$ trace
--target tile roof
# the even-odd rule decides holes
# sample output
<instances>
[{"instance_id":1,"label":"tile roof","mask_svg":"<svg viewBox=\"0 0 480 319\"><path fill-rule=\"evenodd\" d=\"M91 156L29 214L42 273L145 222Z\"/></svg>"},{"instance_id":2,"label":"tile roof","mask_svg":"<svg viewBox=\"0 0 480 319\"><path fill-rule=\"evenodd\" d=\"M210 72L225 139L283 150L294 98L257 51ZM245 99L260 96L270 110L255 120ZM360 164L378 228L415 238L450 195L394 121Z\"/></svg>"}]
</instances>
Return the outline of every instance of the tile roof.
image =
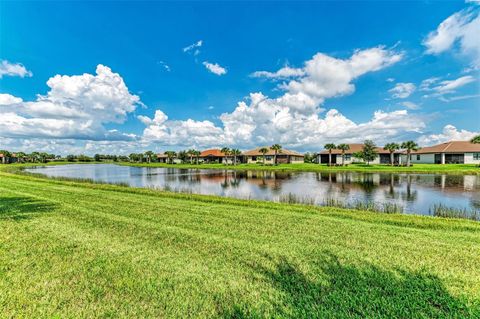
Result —
<instances>
[{"instance_id":1,"label":"tile roof","mask_svg":"<svg viewBox=\"0 0 480 319\"><path fill-rule=\"evenodd\" d=\"M215 157L225 157L225 154L218 149L209 149L201 152L200 157L214 156Z\"/></svg>"},{"instance_id":2,"label":"tile roof","mask_svg":"<svg viewBox=\"0 0 480 319\"><path fill-rule=\"evenodd\" d=\"M468 141L451 141L444 143L422 148L417 151L413 151L410 153L415 154L439 153L457 153L476 152L480 152L480 144L475 144Z\"/></svg>"},{"instance_id":3,"label":"tile roof","mask_svg":"<svg viewBox=\"0 0 480 319\"><path fill-rule=\"evenodd\" d=\"M241 154L248 156L263 156L263 152L262 154L259 150L263 147L259 147L245 152L244 152ZM304 157L304 155L300 153L294 151L283 149L276 155L286 155L295 156ZM274 155L275 153L275 151L268 147L265 147L270 150L264 155Z\"/></svg>"}]
</instances>

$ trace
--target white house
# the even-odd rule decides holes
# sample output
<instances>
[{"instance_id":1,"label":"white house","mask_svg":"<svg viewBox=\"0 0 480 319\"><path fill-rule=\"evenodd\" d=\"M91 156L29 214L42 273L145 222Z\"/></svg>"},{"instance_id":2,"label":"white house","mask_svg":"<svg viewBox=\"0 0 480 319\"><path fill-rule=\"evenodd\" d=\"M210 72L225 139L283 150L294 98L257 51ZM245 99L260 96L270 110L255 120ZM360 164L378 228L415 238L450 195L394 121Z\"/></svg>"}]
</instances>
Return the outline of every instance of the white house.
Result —
<instances>
[{"instance_id":1,"label":"white house","mask_svg":"<svg viewBox=\"0 0 480 319\"><path fill-rule=\"evenodd\" d=\"M353 144L346 144L349 145L349 150L346 150L344 154L345 159L345 164L349 164L357 162L362 162L362 160L353 156L354 153L357 153L363 150L364 144L352 143ZM378 155L374 160L369 163L373 164L390 164L391 157L390 152L380 147L376 147L376 151ZM342 164L342 151L338 149L331 149L331 160L332 164ZM317 159L317 163L322 164L329 164L329 150L323 150L318 154ZM399 163L400 159L400 152L398 151L394 153L394 163Z\"/></svg>"},{"instance_id":2,"label":"white house","mask_svg":"<svg viewBox=\"0 0 480 319\"><path fill-rule=\"evenodd\" d=\"M474 144L469 141L452 141L428 147L424 147L417 151L412 151L410 155L410 160L412 164L418 163L433 164L480 164L480 144ZM407 156L405 152L402 156L402 162L406 163Z\"/></svg>"},{"instance_id":3,"label":"white house","mask_svg":"<svg viewBox=\"0 0 480 319\"><path fill-rule=\"evenodd\" d=\"M245 152L242 155L244 156L247 163L263 163L265 159L265 164L275 164L274 161L275 156L275 151L268 147L267 146L268 152L264 154L260 152L261 147ZM289 163L304 163L304 155L300 153L290 150L282 149L276 156L278 164Z\"/></svg>"}]
</instances>

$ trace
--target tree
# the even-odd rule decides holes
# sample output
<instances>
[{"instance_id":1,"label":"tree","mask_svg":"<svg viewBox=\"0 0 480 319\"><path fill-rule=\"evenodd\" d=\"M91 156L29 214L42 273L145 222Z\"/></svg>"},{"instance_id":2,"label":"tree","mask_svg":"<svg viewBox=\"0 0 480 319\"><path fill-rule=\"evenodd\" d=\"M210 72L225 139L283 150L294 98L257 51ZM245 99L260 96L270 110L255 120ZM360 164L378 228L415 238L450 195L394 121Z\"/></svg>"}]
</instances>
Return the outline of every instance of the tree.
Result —
<instances>
[{"instance_id":1,"label":"tree","mask_svg":"<svg viewBox=\"0 0 480 319\"><path fill-rule=\"evenodd\" d=\"M265 147L263 147L259 149L259 152L263 154L263 165L265 165L265 156L267 152L268 154L269 150L269 149Z\"/></svg>"},{"instance_id":2,"label":"tree","mask_svg":"<svg viewBox=\"0 0 480 319\"><path fill-rule=\"evenodd\" d=\"M155 155L156 154L152 151L148 151L144 153L145 156L147 160L147 163L151 163L152 159Z\"/></svg>"},{"instance_id":3,"label":"tree","mask_svg":"<svg viewBox=\"0 0 480 319\"><path fill-rule=\"evenodd\" d=\"M233 149L231 150L231 154L233 157L233 163L235 166L237 162L237 158L240 154L241 156L241 151L238 149Z\"/></svg>"},{"instance_id":4,"label":"tree","mask_svg":"<svg viewBox=\"0 0 480 319\"><path fill-rule=\"evenodd\" d=\"M412 150L415 151L419 150L419 148L418 144L413 141L407 141L402 143L401 148L406 149L407 151L407 166L410 166L410 162L411 152Z\"/></svg>"},{"instance_id":5,"label":"tree","mask_svg":"<svg viewBox=\"0 0 480 319\"><path fill-rule=\"evenodd\" d=\"M270 147L274 152L274 164L277 165L277 155L278 153L282 153L282 146L279 144L275 144Z\"/></svg>"},{"instance_id":6,"label":"tree","mask_svg":"<svg viewBox=\"0 0 480 319\"><path fill-rule=\"evenodd\" d=\"M75 160L75 156L72 154L68 154L66 158L68 162L74 162Z\"/></svg>"},{"instance_id":7,"label":"tree","mask_svg":"<svg viewBox=\"0 0 480 319\"><path fill-rule=\"evenodd\" d=\"M177 155L175 151L165 151L165 153L167 156L169 160L169 163L172 164L173 164L173 160L176 155Z\"/></svg>"},{"instance_id":8,"label":"tree","mask_svg":"<svg viewBox=\"0 0 480 319\"><path fill-rule=\"evenodd\" d=\"M196 159L196 163L198 166L199 162L199 157L201 154L201 152L197 150L193 150L193 155L194 155Z\"/></svg>"},{"instance_id":9,"label":"tree","mask_svg":"<svg viewBox=\"0 0 480 319\"><path fill-rule=\"evenodd\" d=\"M369 165L370 162L374 160L378 155L377 151L376 150L376 146L373 141L369 140L365 140L363 148L359 155L361 159L362 159Z\"/></svg>"},{"instance_id":10,"label":"tree","mask_svg":"<svg viewBox=\"0 0 480 319\"><path fill-rule=\"evenodd\" d=\"M318 154L314 153L312 153L308 152L304 154L304 162L307 163L314 163L316 160Z\"/></svg>"},{"instance_id":11,"label":"tree","mask_svg":"<svg viewBox=\"0 0 480 319\"><path fill-rule=\"evenodd\" d=\"M478 135L474 137L469 141L472 143L476 144L480 144L480 135Z\"/></svg>"},{"instance_id":12,"label":"tree","mask_svg":"<svg viewBox=\"0 0 480 319\"><path fill-rule=\"evenodd\" d=\"M331 161L332 150L336 148L336 145L332 143L330 143L325 145L324 144L324 148L328 150L329 152L329 164L327 165L331 166L332 159Z\"/></svg>"},{"instance_id":13,"label":"tree","mask_svg":"<svg viewBox=\"0 0 480 319\"><path fill-rule=\"evenodd\" d=\"M23 152L18 152L15 154L19 163L20 161L21 163L25 162L26 154ZM0 152L1 154L1 150Z\"/></svg>"},{"instance_id":14,"label":"tree","mask_svg":"<svg viewBox=\"0 0 480 319\"><path fill-rule=\"evenodd\" d=\"M350 146L347 144L340 144L336 147L342 151L342 166L344 166L345 162L345 152L350 149Z\"/></svg>"},{"instance_id":15,"label":"tree","mask_svg":"<svg viewBox=\"0 0 480 319\"><path fill-rule=\"evenodd\" d=\"M191 149L187 151L188 156L189 154L190 160L191 165L193 162L193 158L195 155L196 151L195 149Z\"/></svg>"},{"instance_id":16,"label":"tree","mask_svg":"<svg viewBox=\"0 0 480 319\"><path fill-rule=\"evenodd\" d=\"M384 146L384 150L388 150L390 153L390 163L392 167L394 164L394 152L400 149L400 145L396 143L388 143Z\"/></svg>"},{"instance_id":17,"label":"tree","mask_svg":"<svg viewBox=\"0 0 480 319\"><path fill-rule=\"evenodd\" d=\"M96 162L100 162L101 160L101 155L100 154L96 154L94 155L94 159Z\"/></svg>"},{"instance_id":18,"label":"tree","mask_svg":"<svg viewBox=\"0 0 480 319\"><path fill-rule=\"evenodd\" d=\"M221 154L222 152L225 156L226 163L228 166L228 156L229 156L231 151L230 148L226 147L223 147L221 150Z\"/></svg>"}]
</instances>

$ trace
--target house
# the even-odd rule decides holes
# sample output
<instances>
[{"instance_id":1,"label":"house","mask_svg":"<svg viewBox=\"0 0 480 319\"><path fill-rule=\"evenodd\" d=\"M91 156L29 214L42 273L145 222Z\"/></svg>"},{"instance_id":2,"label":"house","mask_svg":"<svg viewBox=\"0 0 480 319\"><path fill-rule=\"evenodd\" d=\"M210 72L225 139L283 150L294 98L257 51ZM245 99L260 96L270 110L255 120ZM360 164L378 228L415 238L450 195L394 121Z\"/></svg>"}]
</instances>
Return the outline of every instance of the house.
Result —
<instances>
[{"instance_id":1,"label":"house","mask_svg":"<svg viewBox=\"0 0 480 319\"><path fill-rule=\"evenodd\" d=\"M201 152L200 157L200 161L206 163L226 163L226 158L225 154L218 149L209 149Z\"/></svg>"},{"instance_id":2,"label":"house","mask_svg":"<svg viewBox=\"0 0 480 319\"><path fill-rule=\"evenodd\" d=\"M281 164L286 163L304 163L304 155L294 151L283 149L277 153L277 163ZM244 152L243 155L245 158L246 163L264 163L264 154L259 151L263 147L260 147ZM269 151L265 155L265 164L275 164L274 159L275 151L270 148L266 147Z\"/></svg>"},{"instance_id":3,"label":"house","mask_svg":"<svg viewBox=\"0 0 480 319\"><path fill-rule=\"evenodd\" d=\"M359 152L363 150L364 144L357 143L347 144L349 146L349 150L345 151L345 164L350 164L356 162L362 162L362 160L353 156L354 154ZM390 164L391 156L389 151L385 150L381 147L376 147L376 151L379 155L370 163L375 164ZM331 164L342 164L342 151L339 149L331 149ZM322 150L317 156L317 163L322 164L329 164L329 150ZM402 152L398 151L394 153L394 163L399 163L401 159L400 156Z\"/></svg>"},{"instance_id":4,"label":"house","mask_svg":"<svg viewBox=\"0 0 480 319\"><path fill-rule=\"evenodd\" d=\"M412 164L418 163L433 164L480 164L480 144L475 144L468 141L451 141L449 142L422 148L417 151L412 151L410 155L410 160ZM406 152L403 152L402 158L402 162L406 162L407 156Z\"/></svg>"},{"instance_id":5,"label":"house","mask_svg":"<svg viewBox=\"0 0 480 319\"><path fill-rule=\"evenodd\" d=\"M16 154L7 155L7 154L0 153L0 163L3 164L7 164L14 163L18 162L18 158L17 158Z\"/></svg>"},{"instance_id":6,"label":"house","mask_svg":"<svg viewBox=\"0 0 480 319\"><path fill-rule=\"evenodd\" d=\"M169 162L168 157L167 155L163 153L159 153L158 155L157 153L157 161L160 163L167 163Z\"/></svg>"}]
</instances>

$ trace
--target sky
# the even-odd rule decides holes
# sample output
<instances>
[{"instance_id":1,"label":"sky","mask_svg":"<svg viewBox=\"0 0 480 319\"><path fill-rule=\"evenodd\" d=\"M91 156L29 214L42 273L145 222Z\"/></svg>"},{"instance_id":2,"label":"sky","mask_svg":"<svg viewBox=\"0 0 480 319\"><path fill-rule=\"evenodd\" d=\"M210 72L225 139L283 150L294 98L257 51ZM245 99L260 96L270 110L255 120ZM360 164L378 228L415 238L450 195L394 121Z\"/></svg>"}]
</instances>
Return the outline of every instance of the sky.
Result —
<instances>
[{"instance_id":1,"label":"sky","mask_svg":"<svg viewBox=\"0 0 480 319\"><path fill-rule=\"evenodd\" d=\"M104 153L127 154L133 152L232 147L243 150L278 143L290 150L317 152L327 143L351 143L371 139L378 144L413 140L422 145L431 145L451 140L467 140L480 132L480 5L477 1L437 1L261 2L106 2L9 2L1 1L0 6L0 148L15 151L44 151L62 155Z\"/></svg>"}]
</instances>

